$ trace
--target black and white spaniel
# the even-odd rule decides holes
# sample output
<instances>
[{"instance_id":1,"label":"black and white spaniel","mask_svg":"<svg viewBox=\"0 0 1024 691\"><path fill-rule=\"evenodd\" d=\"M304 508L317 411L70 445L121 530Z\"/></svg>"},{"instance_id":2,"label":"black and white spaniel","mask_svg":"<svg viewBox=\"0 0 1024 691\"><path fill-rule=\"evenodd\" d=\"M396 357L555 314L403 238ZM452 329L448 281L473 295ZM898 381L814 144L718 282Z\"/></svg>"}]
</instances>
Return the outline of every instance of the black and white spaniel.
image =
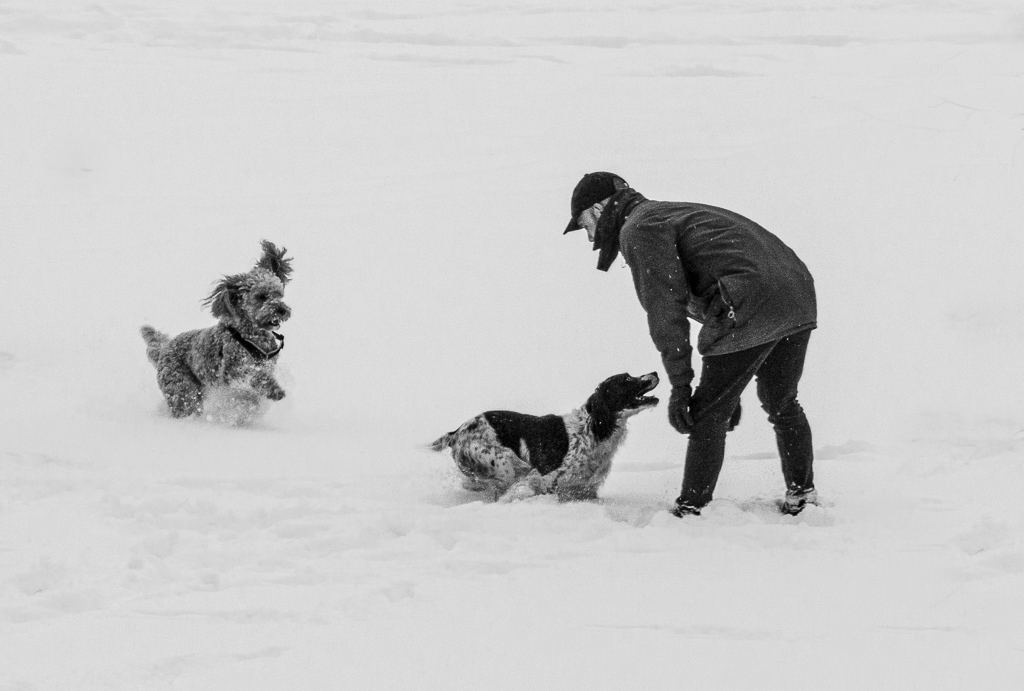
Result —
<instances>
[{"instance_id":1,"label":"black and white spaniel","mask_svg":"<svg viewBox=\"0 0 1024 691\"><path fill-rule=\"evenodd\" d=\"M508 411L488 411L476 416L429 445L434 452L449 449L459 469L465 476L464 487L471 490L492 492L495 497L519 498L537 494L555 493L562 500L594 499L610 471L612 459L625 437L627 418L658 403L657 397L645 395L659 384L656 371L637 378L625 373L612 376L600 384L583 406L565 415L536 416Z\"/></svg>"}]
</instances>

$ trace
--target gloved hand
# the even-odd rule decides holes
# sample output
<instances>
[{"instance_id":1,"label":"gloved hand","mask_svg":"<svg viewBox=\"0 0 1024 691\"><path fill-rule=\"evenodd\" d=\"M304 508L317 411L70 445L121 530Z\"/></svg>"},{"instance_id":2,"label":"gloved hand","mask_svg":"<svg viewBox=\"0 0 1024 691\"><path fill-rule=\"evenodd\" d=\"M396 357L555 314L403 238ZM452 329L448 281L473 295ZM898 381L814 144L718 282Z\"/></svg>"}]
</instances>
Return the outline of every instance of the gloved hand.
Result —
<instances>
[{"instance_id":1,"label":"gloved hand","mask_svg":"<svg viewBox=\"0 0 1024 691\"><path fill-rule=\"evenodd\" d=\"M730 418L729 422L728 431L732 431L739 423L741 419L742 411L741 406L738 401L736 407Z\"/></svg>"},{"instance_id":2,"label":"gloved hand","mask_svg":"<svg viewBox=\"0 0 1024 691\"><path fill-rule=\"evenodd\" d=\"M691 389L688 385L687 386L673 387L671 393L668 405L668 415L670 423L680 434L689 434L692 430L694 425L694 421L689 409L691 394Z\"/></svg>"}]
</instances>

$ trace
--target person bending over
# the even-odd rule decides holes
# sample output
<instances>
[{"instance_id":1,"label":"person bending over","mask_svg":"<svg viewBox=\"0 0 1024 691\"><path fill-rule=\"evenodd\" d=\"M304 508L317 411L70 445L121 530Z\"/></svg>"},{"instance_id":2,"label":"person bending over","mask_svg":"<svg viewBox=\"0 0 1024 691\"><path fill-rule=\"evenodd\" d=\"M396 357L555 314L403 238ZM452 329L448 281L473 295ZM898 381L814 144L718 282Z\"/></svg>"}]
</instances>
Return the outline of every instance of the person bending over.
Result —
<instances>
[{"instance_id":1,"label":"person bending over","mask_svg":"<svg viewBox=\"0 0 1024 691\"><path fill-rule=\"evenodd\" d=\"M775 431L786 491L779 508L787 514L797 515L807 503L818 503L813 476L812 430L796 396L811 332L816 326L816 297L812 276L804 263L780 239L755 222L729 210L699 203L651 201L629 186L622 177L607 171L584 174L571 197L571 219L563 234L584 227L599 256L597 269L606 271L620 251L631 271L636 293L647 315L651 338L659 351L672 388L668 409L669 421L678 432L689 435L681 493L672 512L677 516L696 515L711 501L724 458L726 433L737 425L741 417L740 397L747 384L755 378L758 397ZM699 385L693 390L689 317L702 324L696 346L703 359Z\"/></svg>"}]
</instances>

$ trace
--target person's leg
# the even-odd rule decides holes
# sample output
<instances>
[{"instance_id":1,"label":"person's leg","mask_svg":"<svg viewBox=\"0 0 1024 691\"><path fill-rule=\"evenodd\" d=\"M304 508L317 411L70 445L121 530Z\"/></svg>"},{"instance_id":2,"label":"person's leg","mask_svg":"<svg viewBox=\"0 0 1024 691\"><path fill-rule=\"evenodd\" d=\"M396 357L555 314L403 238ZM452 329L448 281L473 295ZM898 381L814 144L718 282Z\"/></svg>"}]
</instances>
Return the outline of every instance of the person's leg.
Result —
<instances>
[{"instance_id":1,"label":"person's leg","mask_svg":"<svg viewBox=\"0 0 1024 691\"><path fill-rule=\"evenodd\" d=\"M781 464L788 495L806 494L814 490L813 465L813 451L811 430L803 409L797 399L798 384L802 374L810 334L809 330L789 336L779 341L771 351L757 372L757 392L763 408L768 414L769 422L774 426Z\"/></svg>"},{"instance_id":2,"label":"person's leg","mask_svg":"<svg viewBox=\"0 0 1024 691\"><path fill-rule=\"evenodd\" d=\"M694 419L694 426L689 436L681 494L676 501L678 514L696 513L711 501L724 458L725 439L730 419L737 407L742 393L775 345L771 343L734 353L703 357L700 382L693 394L690 409Z\"/></svg>"}]
</instances>

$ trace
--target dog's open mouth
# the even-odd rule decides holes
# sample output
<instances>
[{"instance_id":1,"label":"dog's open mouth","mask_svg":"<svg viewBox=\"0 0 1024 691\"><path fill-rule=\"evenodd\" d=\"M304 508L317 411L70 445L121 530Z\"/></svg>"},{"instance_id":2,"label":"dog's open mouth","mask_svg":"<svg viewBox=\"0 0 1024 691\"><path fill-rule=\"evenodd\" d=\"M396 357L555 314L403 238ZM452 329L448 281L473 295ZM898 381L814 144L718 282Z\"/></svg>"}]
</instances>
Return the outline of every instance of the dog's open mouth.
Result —
<instances>
[{"instance_id":1,"label":"dog's open mouth","mask_svg":"<svg viewBox=\"0 0 1024 691\"><path fill-rule=\"evenodd\" d=\"M654 396L648 396L640 395L634 399L632 407L637 408L647 407L656 405L659 403L659 399Z\"/></svg>"},{"instance_id":2,"label":"dog's open mouth","mask_svg":"<svg viewBox=\"0 0 1024 691\"><path fill-rule=\"evenodd\" d=\"M263 323L263 328L272 330L280 328L282 321L275 318L267 321Z\"/></svg>"},{"instance_id":3,"label":"dog's open mouth","mask_svg":"<svg viewBox=\"0 0 1024 691\"><path fill-rule=\"evenodd\" d=\"M645 395L657 387L659 383L659 379L656 373L649 374L639 378L646 383L646 388L635 397L632 402L634 408L641 408L654 406L658 404L659 400L656 396L650 395Z\"/></svg>"}]
</instances>

